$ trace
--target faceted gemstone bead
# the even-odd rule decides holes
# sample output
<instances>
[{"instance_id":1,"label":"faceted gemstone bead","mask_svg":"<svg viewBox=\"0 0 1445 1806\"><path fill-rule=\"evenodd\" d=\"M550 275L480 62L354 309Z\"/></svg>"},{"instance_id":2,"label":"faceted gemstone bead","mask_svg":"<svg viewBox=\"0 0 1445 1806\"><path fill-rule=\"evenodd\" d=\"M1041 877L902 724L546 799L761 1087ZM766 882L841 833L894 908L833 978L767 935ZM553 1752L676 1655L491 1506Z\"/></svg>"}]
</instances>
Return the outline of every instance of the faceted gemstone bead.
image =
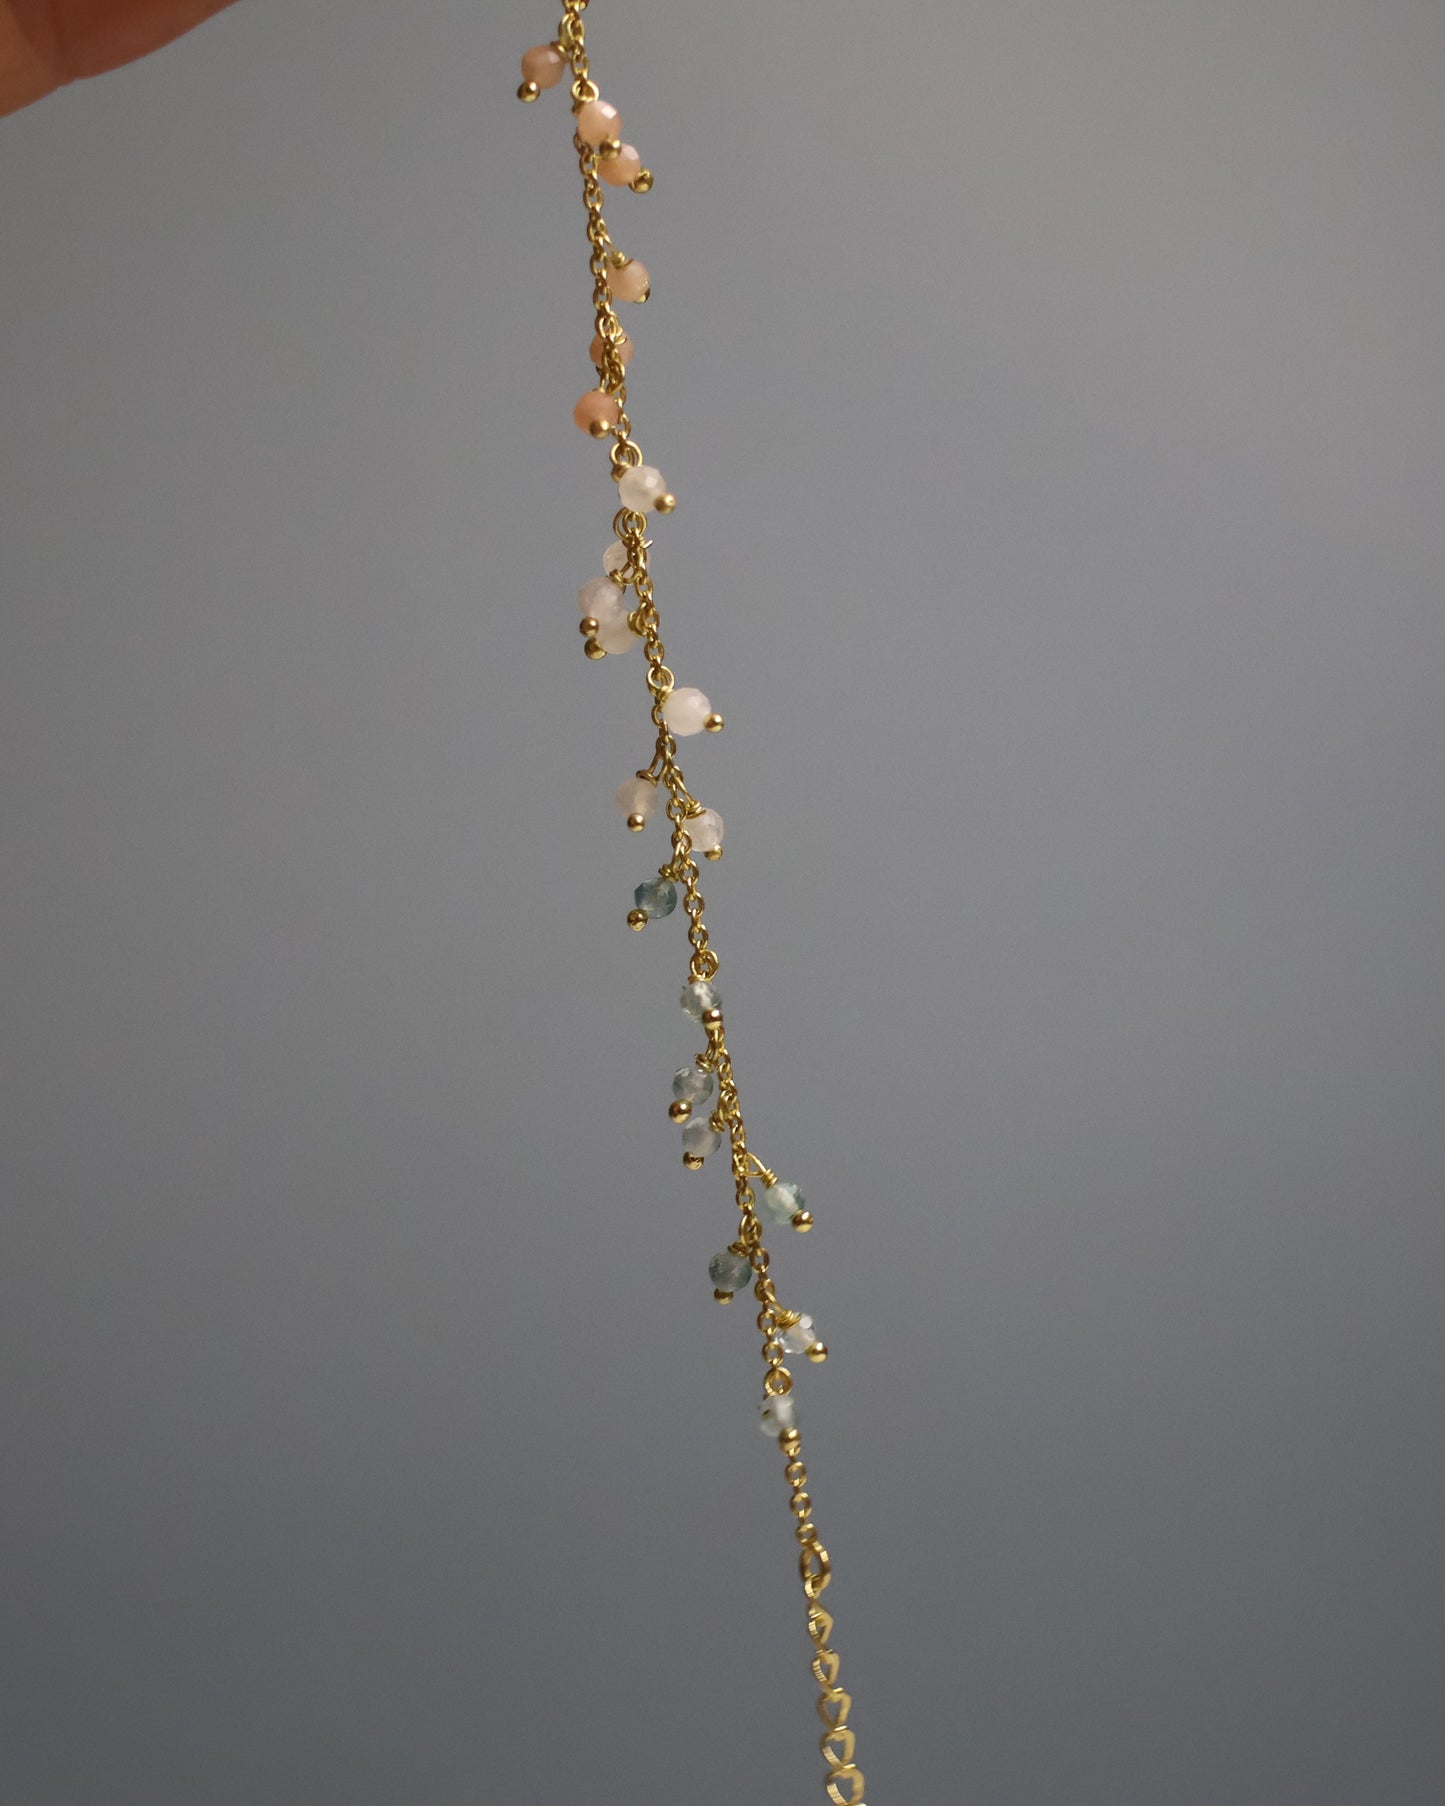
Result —
<instances>
[{"instance_id":1,"label":"faceted gemstone bead","mask_svg":"<svg viewBox=\"0 0 1445 1806\"><path fill-rule=\"evenodd\" d=\"M677 889L673 883L659 877L647 881L637 887L634 894L635 906L645 912L649 918L664 917L673 913L677 903Z\"/></svg>"},{"instance_id":2,"label":"faceted gemstone bead","mask_svg":"<svg viewBox=\"0 0 1445 1806\"><path fill-rule=\"evenodd\" d=\"M641 643L637 635L633 633L624 611L620 617L599 622L598 632L595 637L605 652L622 655Z\"/></svg>"},{"instance_id":3,"label":"faceted gemstone bead","mask_svg":"<svg viewBox=\"0 0 1445 1806\"><path fill-rule=\"evenodd\" d=\"M674 1076L672 1087L674 1098L692 1104L700 1104L710 1099L716 1086L713 1073L693 1065L681 1068Z\"/></svg>"},{"instance_id":4,"label":"faceted gemstone bead","mask_svg":"<svg viewBox=\"0 0 1445 1806\"><path fill-rule=\"evenodd\" d=\"M601 623L620 618L625 619L628 612L626 592L608 577L597 577L588 580L578 592L579 613L583 617L591 616Z\"/></svg>"},{"instance_id":5,"label":"faceted gemstone bead","mask_svg":"<svg viewBox=\"0 0 1445 1806\"><path fill-rule=\"evenodd\" d=\"M786 1352L793 1355L803 1354L810 1347L819 1340L811 1317L805 1314L800 1316L799 1321L782 1331L778 1339Z\"/></svg>"},{"instance_id":6,"label":"faceted gemstone bead","mask_svg":"<svg viewBox=\"0 0 1445 1806\"><path fill-rule=\"evenodd\" d=\"M610 429L617 425L620 414L620 406L615 396L594 388L584 393L573 407L573 420L580 430L593 435L594 427Z\"/></svg>"},{"instance_id":7,"label":"faceted gemstone bead","mask_svg":"<svg viewBox=\"0 0 1445 1806\"><path fill-rule=\"evenodd\" d=\"M765 1187L761 1194L761 1203L778 1224L783 1225L790 1223L792 1218L804 1205L804 1196L797 1185L786 1181L780 1181L770 1187Z\"/></svg>"},{"instance_id":8,"label":"faceted gemstone bead","mask_svg":"<svg viewBox=\"0 0 1445 1806\"><path fill-rule=\"evenodd\" d=\"M640 815L649 820L656 808L658 794L656 786L645 779L634 777L625 781L615 793L616 806L624 816Z\"/></svg>"},{"instance_id":9,"label":"faceted gemstone bead","mask_svg":"<svg viewBox=\"0 0 1445 1806\"><path fill-rule=\"evenodd\" d=\"M681 995L681 1006L686 1014L696 1020L700 1020L707 1011L720 1005L720 998L714 987L706 980L694 980L685 987Z\"/></svg>"},{"instance_id":10,"label":"faceted gemstone bead","mask_svg":"<svg viewBox=\"0 0 1445 1806\"><path fill-rule=\"evenodd\" d=\"M642 164L639 152L631 144L623 144L615 157L598 160L597 172L601 180L611 185L620 186L630 183L641 171Z\"/></svg>"},{"instance_id":11,"label":"faceted gemstone bead","mask_svg":"<svg viewBox=\"0 0 1445 1806\"><path fill-rule=\"evenodd\" d=\"M610 574L623 570L627 565L629 553L622 541L614 540L605 550L602 561L605 571Z\"/></svg>"},{"instance_id":12,"label":"faceted gemstone bead","mask_svg":"<svg viewBox=\"0 0 1445 1806\"><path fill-rule=\"evenodd\" d=\"M796 1428L796 1412L791 1394L780 1394L765 1397L760 1412L760 1429L762 1434L775 1439L786 1431Z\"/></svg>"},{"instance_id":13,"label":"faceted gemstone bead","mask_svg":"<svg viewBox=\"0 0 1445 1806\"><path fill-rule=\"evenodd\" d=\"M622 266L608 269L607 281L612 293L617 299L635 303L644 301L650 293L650 274L647 268L640 260L632 259Z\"/></svg>"},{"instance_id":14,"label":"faceted gemstone bead","mask_svg":"<svg viewBox=\"0 0 1445 1806\"><path fill-rule=\"evenodd\" d=\"M528 49L521 58L521 70L525 79L536 83L538 89L547 89L555 86L561 80L567 66L566 61L552 44L541 44Z\"/></svg>"},{"instance_id":15,"label":"faceted gemstone bead","mask_svg":"<svg viewBox=\"0 0 1445 1806\"><path fill-rule=\"evenodd\" d=\"M622 122L618 110L609 103L599 98L584 105L577 117L576 124L577 135L586 143L595 148L605 141L620 139Z\"/></svg>"},{"instance_id":16,"label":"faceted gemstone bead","mask_svg":"<svg viewBox=\"0 0 1445 1806\"><path fill-rule=\"evenodd\" d=\"M715 1152L721 1144L722 1136L706 1119L690 1121L684 1126L681 1139L684 1153L695 1155L704 1159Z\"/></svg>"},{"instance_id":17,"label":"faceted gemstone bead","mask_svg":"<svg viewBox=\"0 0 1445 1806\"><path fill-rule=\"evenodd\" d=\"M709 1276L717 1290L735 1293L745 1289L751 1281L752 1269L747 1258L729 1250L714 1255L709 1263L708 1270Z\"/></svg>"},{"instance_id":18,"label":"faceted gemstone bead","mask_svg":"<svg viewBox=\"0 0 1445 1806\"><path fill-rule=\"evenodd\" d=\"M711 809L704 809L700 815L686 819L686 826L694 851L705 853L721 849L723 837L723 820L719 813Z\"/></svg>"},{"instance_id":19,"label":"faceted gemstone bead","mask_svg":"<svg viewBox=\"0 0 1445 1806\"><path fill-rule=\"evenodd\" d=\"M623 507L639 513L646 513L654 509L661 498L667 494L667 487L661 473L656 467L642 465L628 469L618 481L618 493Z\"/></svg>"},{"instance_id":20,"label":"faceted gemstone bead","mask_svg":"<svg viewBox=\"0 0 1445 1806\"><path fill-rule=\"evenodd\" d=\"M629 335L624 334L619 344L615 347L620 361L625 369L634 354L635 346ZM600 334L595 334L589 348L590 359L596 365L601 365L604 347Z\"/></svg>"},{"instance_id":21,"label":"faceted gemstone bead","mask_svg":"<svg viewBox=\"0 0 1445 1806\"><path fill-rule=\"evenodd\" d=\"M674 735L684 737L703 731L707 717L712 713L712 706L706 695L699 689L687 686L672 690L662 704L662 712L667 725Z\"/></svg>"}]
</instances>

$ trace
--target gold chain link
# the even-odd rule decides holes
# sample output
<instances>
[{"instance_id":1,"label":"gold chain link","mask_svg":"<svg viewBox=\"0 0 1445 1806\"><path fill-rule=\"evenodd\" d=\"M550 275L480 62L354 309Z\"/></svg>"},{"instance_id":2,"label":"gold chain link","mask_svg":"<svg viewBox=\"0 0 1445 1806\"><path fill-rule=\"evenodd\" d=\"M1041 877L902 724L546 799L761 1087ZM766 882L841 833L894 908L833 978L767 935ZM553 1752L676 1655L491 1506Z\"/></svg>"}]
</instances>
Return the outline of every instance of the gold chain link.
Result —
<instances>
[{"instance_id":1,"label":"gold chain link","mask_svg":"<svg viewBox=\"0 0 1445 1806\"><path fill-rule=\"evenodd\" d=\"M676 683L666 658L649 567L645 514L621 507L612 526L628 557L614 577L637 598L629 623L643 640L656 745L647 773L667 794L666 813L672 827L672 857L660 874L681 886L690 947L689 979L712 980L720 967L703 915L705 905L687 823L702 807L689 791L662 708ZM854 1761L855 1735L848 1723L852 1698L838 1683L841 1661L831 1645L833 1618L818 1602L832 1580L832 1562L817 1533L797 1428L779 1434L799 1550L799 1571L807 1606L807 1629L814 1648L811 1671L821 1690L816 1707L825 1727L819 1746L826 1765L824 1789L832 1806L864 1806L864 1777ZM753 1269L766 1397L784 1396L794 1388L780 1335L798 1317L779 1303L752 1180L773 1178L750 1151L721 1012L704 1024L709 1044L697 1063L717 1077L718 1097L710 1125L729 1139L739 1232L732 1250L746 1258ZM599 386L617 402L619 416L611 431L610 461L614 478L642 463L642 452L632 435L621 346L626 335L615 309L609 274L623 262L605 222L597 151L574 133L586 211L596 330L600 343ZM571 67L573 113L600 95L591 77L583 18L589 0L566 0L556 43Z\"/></svg>"}]
</instances>

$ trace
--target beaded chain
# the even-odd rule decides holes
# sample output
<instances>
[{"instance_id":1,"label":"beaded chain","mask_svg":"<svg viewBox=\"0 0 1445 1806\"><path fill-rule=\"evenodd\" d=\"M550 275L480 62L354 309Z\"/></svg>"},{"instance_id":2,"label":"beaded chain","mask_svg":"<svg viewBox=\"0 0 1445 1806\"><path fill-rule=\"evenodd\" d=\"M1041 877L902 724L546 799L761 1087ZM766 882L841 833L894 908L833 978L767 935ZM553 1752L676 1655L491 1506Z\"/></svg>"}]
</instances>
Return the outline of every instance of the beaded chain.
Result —
<instances>
[{"instance_id":1,"label":"beaded chain","mask_svg":"<svg viewBox=\"0 0 1445 1806\"><path fill-rule=\"evenodd\" d=\"M719 965L704 918L697 853L713 862L722 856L723 818L691 795L676 756L679 738L723 729L723 719L700 689L677 686L666 659L648 560L648 514L670 514L677 504L657 468L644 463L627 410L626 370L635 349L615 310L617 302L644 304L651 290L647 268L615 247L604 218L602 184L650 192L654 178L633 146L622 141L620 116L591 80L583 19L589 0L566 0L557 38L524 53L519 98L532 102L570 73L574 135L586 210L595 328L590 350L598 381L578 401L572 414L579 429L607 443L620 503L600 575L589 579L578 592L584 650L593 661L643 646L656 742L651 761L618 789L617 802L632 832L644 831L662 795L671 829L671 858L637 889L628 922L636 930L675 911L681 894L691 952L681 1007L705 1032L707 1047L673 1077L670 1117L680 1124L684 1166L695 1171L728 1140L739 1225L736 1239L708 1263L716 1300L724 1304L749 1283L758 1303L764 1373L759 1426L783 1453L819 1697L826 1794L834 1806L864 1806L864 1776L855 1763L850 1696L839 1684L840 1660L832 1646L833 1618L820 1602L831 1580L831 1561L817 1533L786 1357L801 1355L818 1364L828 1357L811 1318L779 1303L761 1220L806 1232L814 1222L798 1185L779 1179L749 1148L716 979Z\"/></svg>"}]
</instances>

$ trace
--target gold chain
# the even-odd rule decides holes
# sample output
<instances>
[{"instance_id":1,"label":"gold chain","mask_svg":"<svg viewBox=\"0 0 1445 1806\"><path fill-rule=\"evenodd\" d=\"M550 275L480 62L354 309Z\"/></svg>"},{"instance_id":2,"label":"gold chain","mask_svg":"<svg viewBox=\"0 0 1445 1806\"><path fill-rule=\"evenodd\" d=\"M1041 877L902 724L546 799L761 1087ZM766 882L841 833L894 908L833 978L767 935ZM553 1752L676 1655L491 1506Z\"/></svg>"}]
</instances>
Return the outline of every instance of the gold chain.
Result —
<instances>
[{"instance_id":1,"label":"gold chain","mask_svg":"<svg viewBox=\"0 0 1445 1806\"><path fill-rule=\"evenodd\" d=\"M703 809L688 789L663 708L676 683L667 662L648 563L647 516L623 506L614 517L614 530L627 555L614 579L637 598L628 623L643 642L656 743L651 763L642 773L667 794L666 814L671 824L672 857L659 876L681 887L690 947L689 980L711 981L719 971L719 957L710 944L699 872L687 823ZM864 1806L864 1775L854 1761L855 1735L848 1723L852 1700L839 1684L840 1658L831 1645L834 1618L818 1603L832 1580L832 1563L816 1529L799 1431L793 1426L780 1432L802 1587L807 1603L807 1628L814 1650L811 1667L820 1691L816 1709L825 1727L819 1746L826 1765L824 1789L832 1806ZM709 1008L701 1016L708 1043L696 1064L716 1077L718 1096L709 1126L728 1139L740 1230L730 1250L746 1259L754 1275L766 1399L781 1398L793 1391L781 1335L800 1318L779 1302L752 1183L756 1178L771 1186L776 1179L750 1151L721 1008ZM628 262L613 245L604 216L598 150L574 133L583 188L597 336L599 388L617 404L617 420L607 430L613 477L642 465L642 451L632 435L622 351L626 336L615 308L610 275ZM591 77L583 18L589 0L566 0L554 47L570 68L574 115L600 95ZM796 1228L808 1229L812 1219L804 1210L793 1219Z\"/></svg>"}]
</instances>

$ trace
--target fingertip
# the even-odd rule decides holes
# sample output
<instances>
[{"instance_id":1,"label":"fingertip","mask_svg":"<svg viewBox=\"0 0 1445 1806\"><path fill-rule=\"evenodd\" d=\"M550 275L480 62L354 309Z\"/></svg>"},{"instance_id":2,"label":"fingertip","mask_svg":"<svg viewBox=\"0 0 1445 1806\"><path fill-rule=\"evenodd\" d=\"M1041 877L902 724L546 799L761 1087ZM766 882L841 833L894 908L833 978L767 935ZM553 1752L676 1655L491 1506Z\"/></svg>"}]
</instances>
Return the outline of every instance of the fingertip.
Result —
<instances>
[{"instance_id":1,"label":"fingertip","mask_svg":"<svg viewBox=\"0 0 1445 1806\"><path fill-rule=\"evenodd\" d=\"M40 99L66 83L108 72L160 49L232 4L234 0L0 0L0 114L13 112Z\"/></svg>"}]
</instances>

